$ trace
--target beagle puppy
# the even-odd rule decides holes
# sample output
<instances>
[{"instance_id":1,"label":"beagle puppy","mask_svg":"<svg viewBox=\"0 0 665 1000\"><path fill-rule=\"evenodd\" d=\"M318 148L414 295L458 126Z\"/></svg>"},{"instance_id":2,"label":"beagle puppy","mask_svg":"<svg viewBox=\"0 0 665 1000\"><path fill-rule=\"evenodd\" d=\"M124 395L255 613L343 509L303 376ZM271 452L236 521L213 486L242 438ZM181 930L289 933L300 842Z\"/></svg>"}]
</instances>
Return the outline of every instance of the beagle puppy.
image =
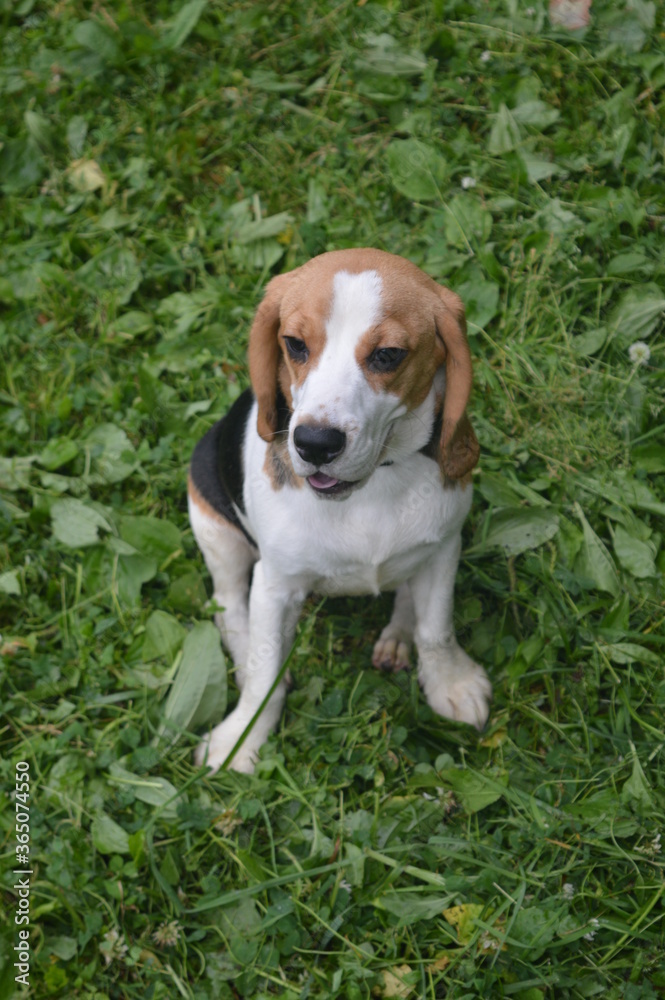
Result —
<instances>
[{"instance_id":1,"label":"beagle puppy","mask_svg":"<svg viewBox=\"0 0 665 1000\"><path fill-rule=\"evenodd\" d=\"M249 333L249 366L251 386L195 446L189 474L188 493L190 523L213 581L217 624L236 665L240 697L236 707L199 746L195 760L216 770L224 763L272 687L292 644L299 613L307 594L350 595L396 591L393 615L374 646L373 665L396 670L407 666L412 641L417 648L419 680L430 707L442 716L482 727L488 716L491 687L486 674L457 644L453 626L453 588L461 547L461 528L472 501L470 474L478 459L479 445L465 412L473 378L462 301L405 259L376 249L350 249L325 253L270 281ZM282 680L228 766L251 773L260 748L279 720L286 693Z\"/></svg>"}]
</instances>

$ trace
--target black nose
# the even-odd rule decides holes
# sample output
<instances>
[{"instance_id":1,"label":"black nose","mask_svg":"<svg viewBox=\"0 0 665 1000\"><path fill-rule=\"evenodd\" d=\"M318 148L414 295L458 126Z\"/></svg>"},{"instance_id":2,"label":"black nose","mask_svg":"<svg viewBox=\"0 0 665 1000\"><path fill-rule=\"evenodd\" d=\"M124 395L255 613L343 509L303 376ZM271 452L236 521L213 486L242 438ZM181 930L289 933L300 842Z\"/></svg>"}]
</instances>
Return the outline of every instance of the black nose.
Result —
<instances>
[{"instance_id":1,"label":"black nose","mask_svg":"<svg viewBox=\"0 0 665 1000\"><path fill-rule=\"evenodd\" d=\"M319 426L313 426L304 424L296 427L294 433L294 442L297 452L304 461L319 467L330 462L344 450L346 443L346 434L334 428Z\"/></svg>"}]
</instances>

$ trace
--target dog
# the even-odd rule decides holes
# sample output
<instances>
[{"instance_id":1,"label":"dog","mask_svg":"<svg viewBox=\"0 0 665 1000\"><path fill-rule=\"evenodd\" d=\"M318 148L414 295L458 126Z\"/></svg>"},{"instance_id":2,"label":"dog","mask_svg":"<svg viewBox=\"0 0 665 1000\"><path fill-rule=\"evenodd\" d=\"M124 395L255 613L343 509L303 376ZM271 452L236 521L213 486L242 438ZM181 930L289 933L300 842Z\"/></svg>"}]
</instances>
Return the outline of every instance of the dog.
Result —
<instances>
[{"instance_id":1,"label":"dog","mask_svg":"<svg viewBox=\"0 0 665 1000\"><path fill-rule=\"evenodd\" d=\"M453 590L461 546L461 529L472 501L471 471L478 461L479 445L465 410L473 381L462 300L407 260L377 249L360 248L327 252L270 281L249 333L250 386L195 446L187 481L190 524L213 581L217 626L235 664L240 696L236 707L197 748L196 763L217 770L225 761L273 686L291 646L302 605L308 594L357 595L396 590L393 615L374 646L373 665L395 670L408 666L411 643L417 647L419 680L430 708L442 716L482 728L488 717L491 686L486 674L458 645L453 629ZM279 720L287 687L282 679L228 766L251 774L261 747Z\"/></svg>"}]
</instances>

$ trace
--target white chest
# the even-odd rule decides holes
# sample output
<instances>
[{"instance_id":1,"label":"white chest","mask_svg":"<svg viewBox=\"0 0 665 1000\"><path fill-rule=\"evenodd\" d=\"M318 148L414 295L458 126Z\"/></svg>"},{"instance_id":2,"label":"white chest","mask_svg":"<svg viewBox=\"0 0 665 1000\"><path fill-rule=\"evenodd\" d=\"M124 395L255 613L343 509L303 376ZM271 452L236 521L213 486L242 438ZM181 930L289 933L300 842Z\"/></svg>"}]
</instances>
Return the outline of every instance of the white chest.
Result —
<instances>
[{"instance_id":1,"label":"white chest","mask_svg":"<svg viewBox=\"0 0 665 1000\"><path fill-rule=\"evenodd\" d=\"M361 594L393 589L416 572L446 538L459 531L471 503L471 488L443 488L436 462L417 452L394 465L378 468L366 484L344 500L338 501L318 498L305 483L298 489L285 487L278 491L246 488L245 495L249 529L258 544L267 571L273 570L280 578L291 577L297 587L325 594ZM262 465L252 459L250 453L247 464Z\"/></svg>"}]
</instances>

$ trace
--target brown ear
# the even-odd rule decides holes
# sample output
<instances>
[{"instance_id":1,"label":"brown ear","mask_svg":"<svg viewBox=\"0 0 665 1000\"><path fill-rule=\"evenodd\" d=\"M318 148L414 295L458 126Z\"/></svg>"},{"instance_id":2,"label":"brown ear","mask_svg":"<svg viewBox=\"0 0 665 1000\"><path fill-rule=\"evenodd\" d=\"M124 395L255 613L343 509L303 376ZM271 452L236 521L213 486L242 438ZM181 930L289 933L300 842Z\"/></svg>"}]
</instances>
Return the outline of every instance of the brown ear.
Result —
<instances>
[{"instance_id":1,"label":"brown ear","mask_svg":"<svg viewBox=\"0 0 665 1000\"><path fill-rule=\"evenodd\" d=\"M445 347L446 385L443 410L439 460L443 476L453 480L459 480L465 477L477 463L479 455L479 444L466 413L466 409L472 385L472 366L470 352L466 337L466 324L463 303L455 293L439 285L437 289L441 302L436 308L435 317L437 332Z\"/></svg>"},{"instance_id":2,"label":"brown ear","mask_svg":"<svg viewBox=\"0 0 665 1000\"><path fill-rule=\"evenodd\" d=\"M277 336L280 324L280 308L283 295L291 277L292 272L277 276L269 282L263 299L257 310L249 335L248 355L250 378L253 391L258 403L257 431L265 441L271 441L277 430L277 407L276 403L278 371L280 352Z\"/></svg>"}]
</instances>

